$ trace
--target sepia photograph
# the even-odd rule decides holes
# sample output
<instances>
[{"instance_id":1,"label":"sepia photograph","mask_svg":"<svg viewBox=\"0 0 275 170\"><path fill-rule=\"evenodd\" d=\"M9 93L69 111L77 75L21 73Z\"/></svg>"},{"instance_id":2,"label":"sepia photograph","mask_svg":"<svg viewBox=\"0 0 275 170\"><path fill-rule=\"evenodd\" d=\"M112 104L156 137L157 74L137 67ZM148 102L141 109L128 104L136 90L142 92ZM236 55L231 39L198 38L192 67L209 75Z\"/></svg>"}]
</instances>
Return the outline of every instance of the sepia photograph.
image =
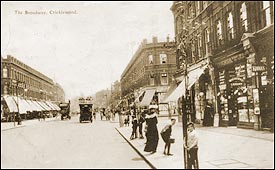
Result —
<instances>
[{"instance_id":1,"label":"sepia photograph","mask_svg":"<svg viewBox=\"0 0 275 170\"><path fill-rule=\"evenodd\" d=\"M274 169L274 1L269 1L1 1L1 169Z\"/></svg>"}]
</instances>

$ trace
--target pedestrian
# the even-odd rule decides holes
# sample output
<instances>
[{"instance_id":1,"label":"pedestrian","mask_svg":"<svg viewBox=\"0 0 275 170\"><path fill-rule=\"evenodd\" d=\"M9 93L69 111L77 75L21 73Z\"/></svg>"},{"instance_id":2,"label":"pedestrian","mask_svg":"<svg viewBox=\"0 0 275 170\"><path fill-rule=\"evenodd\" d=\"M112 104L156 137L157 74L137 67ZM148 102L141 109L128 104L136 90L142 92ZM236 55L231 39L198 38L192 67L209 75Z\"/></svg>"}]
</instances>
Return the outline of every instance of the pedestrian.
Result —
<instances>
[{"instance_id":1,"label":"pedestrian","mask_svg":"<svg viewBox=\"0 0 275 170\"><path fill-rule=\"evenodd\" d=\"M96 111L94 109L93 114L94 120L96 120Z\"/></svg>"},{"instance_id":2,"label":"pedestrian","mask_svg":"<svg viewBox=\"0 0 275 170\"><path fill-rule=\"evenodd\" d=\"M206 105L204 111L204 113L203 126L213 126L214 116L214 111L212 106L207 100Z\"/></svg>"},{"instance_id":3,"label":"pedestrian","mask_svg":"<svg viewBox=\"0 0 275 170\"><path fill-rule=\"evenodd\" d=\"M137 138L137 128L138 124L136 114L134 110L131 110L132 124L132 133L130 139L131 140Z\"/></svg>"},{"instance_id":4,"label":"pedestrian","mask_svg":"<svg viewBox=\"0 0 275 170\"><path fill-rule=\"evenodd\" d=\"M176 119L173 119L172 117L171 122L171 123L165 126L162 130L160 134L161 134L161 136L165 143L164 151L163 154L166 155L172 156L173 154L170 153L170 149L171 143L174 143L174 139L172 137L171 139L172 127L176 122ZM167 149L167 153L166 151Z\"/></svg>"},{"instance_id":5,"label":"pedestrian","mask_svg":"<svg viewBox=\"0 0 275 170\"><path fill-rule=\"evenodd\" d=\"M145 111L146 110L142 109L140 114L139 115L138 123L139 133L139 137L140 139L144 139L142 129L143 131L143 124L145 121Z\"/></svg>"},{"instance_id":6,"label":"pedestrian","mask_svg":"<svg viewBox=\"0 0 275 170\"><path fill-rule=\"evenodd\" d=\"M185 142L184 142L184 146L187 150L188 159L187 166L188 166L187 169L192 169L192 165L194 168L195 169L199 169L198 156L198 140L199 140L197 132L195 130L194 124L195 123L191 122L187 124L187 146ZM186 139L183 140L185 141Z\"/></svg>"},{"instance_id":7,"label":"pedestrian","mask_svg":"<svg viewBox=\"0 0 275 170\"><path fill-rule=\"evenodd\" d=\"M157 149L159 138L159 136L157 126L157 122L158 124L156 109L159 107L155 105L150 105L149 108L149 114L146 115L145 119L147 126L147 130L146 135L147 141L145 146L144 151L147 152L155 153Z\"/></svg>"},{"instance_id":8,"label":"pedestrian","mask_svg":"<svg viewBox=\"0 0 275 170\"><path fill-rule=\"evenodd\" d=\"M124 124L125 126L129 126L130 116L129 117L128 113L126 113L126 118L124 120Z\"/></svg>"}]
</instances>

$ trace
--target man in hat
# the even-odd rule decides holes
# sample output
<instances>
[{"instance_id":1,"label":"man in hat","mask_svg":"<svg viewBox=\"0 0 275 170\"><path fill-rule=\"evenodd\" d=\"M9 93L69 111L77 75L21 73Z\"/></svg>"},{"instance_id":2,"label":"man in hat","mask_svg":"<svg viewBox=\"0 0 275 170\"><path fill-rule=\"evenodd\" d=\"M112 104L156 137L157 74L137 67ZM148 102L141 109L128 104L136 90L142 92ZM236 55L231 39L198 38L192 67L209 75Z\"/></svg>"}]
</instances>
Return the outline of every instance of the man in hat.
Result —
<instances>
[{"instance_id":1,"label":"man in hat","mask_svg":"<svg viewBox=\"0 0 275 170\"><path fill-rule=\"evenodd\" d=\"M198 154L197 156L198 148L198 135L195 130L194 124L193 122L189 122L188 124L187 122L187 147L185 142L183 146L187 149L188 157L188 169L192 169L192 165L194 168L194 169L198 169L199 168L198 163ZM183 140L185 141L185 139Z\"/></svg>"}]
</instances>

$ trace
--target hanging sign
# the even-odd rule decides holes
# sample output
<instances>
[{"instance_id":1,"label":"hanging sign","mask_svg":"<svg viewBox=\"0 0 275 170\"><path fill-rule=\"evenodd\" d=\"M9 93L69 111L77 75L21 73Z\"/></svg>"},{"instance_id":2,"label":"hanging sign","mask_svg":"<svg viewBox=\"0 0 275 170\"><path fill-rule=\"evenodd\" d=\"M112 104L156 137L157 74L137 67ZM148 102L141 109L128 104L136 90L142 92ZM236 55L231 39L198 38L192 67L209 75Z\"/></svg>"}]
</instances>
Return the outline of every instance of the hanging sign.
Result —
<instances>
[{"instance_id":1,"label":"hanging sign","mask_svg":"<svg viewBox=\"0 0 275 170\"><path fill-rule=\"evenodd\" d=\"M255 72L262 72L266 71L266 67L264 66L257 65L259 66L252 66L252 71Z\"/></svg>"}]
</instances>

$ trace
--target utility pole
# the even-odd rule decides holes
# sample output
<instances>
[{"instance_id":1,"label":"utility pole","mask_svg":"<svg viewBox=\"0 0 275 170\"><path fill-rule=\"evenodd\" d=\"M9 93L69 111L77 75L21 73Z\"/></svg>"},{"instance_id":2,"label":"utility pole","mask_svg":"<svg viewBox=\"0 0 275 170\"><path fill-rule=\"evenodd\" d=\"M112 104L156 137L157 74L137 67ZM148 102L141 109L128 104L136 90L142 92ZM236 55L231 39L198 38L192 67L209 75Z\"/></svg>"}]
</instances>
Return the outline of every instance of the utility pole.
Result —
<instances>
[{"instance_id":1,"label":"utility pole","mask_svg":"<svg viewBox=\"0 0 275 170\"><path fill-rule=\"evenodd\" d=\"M187 67L186 62L184 62L184 70L183 72L184 76L185 90L182 97L182 121L183 133L183 137L185 140L183 142L184 147L183 145L184 167L186 169L188 169L188 163L189 159L188 155L188 151L185 146L187 146L188 137L187 134L187 129L188 115L187 117L188 111L187 102L188 96L187 98L188 91L187 87L188 87Z\"/></svg>"}]
</instances>

